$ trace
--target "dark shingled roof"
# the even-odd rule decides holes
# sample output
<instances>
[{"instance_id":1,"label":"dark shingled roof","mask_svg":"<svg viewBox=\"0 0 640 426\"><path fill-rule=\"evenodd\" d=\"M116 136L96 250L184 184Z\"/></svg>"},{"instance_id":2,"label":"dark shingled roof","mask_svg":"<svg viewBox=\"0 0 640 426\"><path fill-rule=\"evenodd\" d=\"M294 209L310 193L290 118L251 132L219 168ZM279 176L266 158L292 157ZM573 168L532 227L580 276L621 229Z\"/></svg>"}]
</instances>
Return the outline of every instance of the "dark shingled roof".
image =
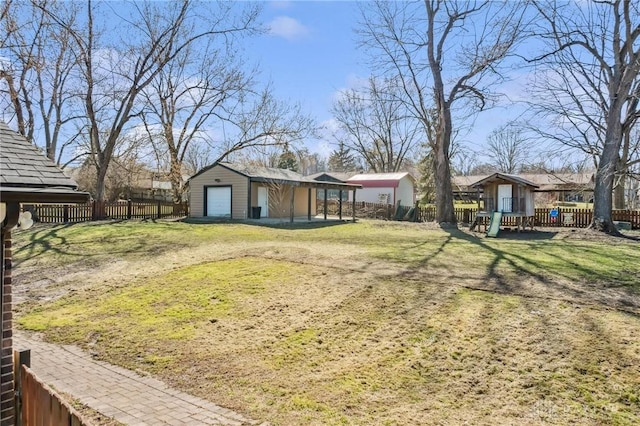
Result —
<instances>
[{"instance_id":1,"label":"dark shingled roof","mask_svg":"<svg viewBox=\"0 0 640 426\"><path fill-rule=\"evenodd\" d=\"M78 192L76 182L64 175L62 171L23 136L11 130L5 123L0 121L0 198L1 202L18 203L34 202L51 203L71 203L86 202L91 198L88 193Z\"/></svg>"},{"instance_id":2,"label":"dark shingled roof","mask_svg":"<svg viewBox=\"0 0 640 426\"><path fill-rule=\"evenodd\" d=\"M242 164L222 162L216 162L202 169L190 178L190 180L200 175L217 166L222 167L245 176L254 182L276 183L280 183L297 186L305 186L318 188L339 189L348 190L362 188L360 184L352 184L337 182L328 182L315 180L309 177L304 176L291 170L258 166L247 164Z\"/></svg>"},{"instance_id":3,"label":"dark shingled roof","mask_svg":"<svg viewBox=\"0 0 640 426\"><path fill-rule=\"evenodd\" d=\"M33 188L56 187L67 187L73 189L77 189L77 184L63 173L51 160L47 158L33 145L18 133L13 131L4 123L0 121L0 184L4 187L28 187Z\"/></svg>"},{"instance_id":4,"label":"dark shingled roof","mask_svg":"<svg viewBox=\"0 0 640 426\"><path fill-rule=\"evenodd\" d=\"M241 164L221 162L219 164L248 177L255 179L259 179L279 181L302 182L309 180L302 175L296 172L286 169L274 168L245 164Z\"/></svg>"},{"instance_id":5,"label":"dark shingled roof","mask_svg":"<svg viewBox=\"0 0 640 426\"><path fill-rule=\"evenodd\" d=\"M320 181L330 181L346 183L349 178L359 173L356 172L321 172L313 174L306 176L309 178Z\"/></svg>"}]
</instances>

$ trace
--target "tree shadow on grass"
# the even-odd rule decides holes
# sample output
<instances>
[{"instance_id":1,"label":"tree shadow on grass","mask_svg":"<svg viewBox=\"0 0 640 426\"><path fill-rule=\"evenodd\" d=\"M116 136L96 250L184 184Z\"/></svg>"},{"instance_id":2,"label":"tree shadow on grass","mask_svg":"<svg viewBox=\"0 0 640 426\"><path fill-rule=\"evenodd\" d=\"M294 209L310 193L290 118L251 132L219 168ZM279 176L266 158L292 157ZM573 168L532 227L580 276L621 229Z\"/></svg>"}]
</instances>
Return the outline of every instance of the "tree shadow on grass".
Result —
<instances>
[{"instance_id":1,"label":"tree shadow on grass","mask_svg":"<svg viewBox=\"0 0 640 426\"><path fill-rule=\"evenodd\" d=\"M100 251L91 251L82 248L87 244L94 245L96 241L88 239L82 242L76 239L69 241L64 232L70 228L80 224L64 224L62 225L46 226L28 231L30 234L26 242L19 247L14 246L12 263L16 267L25 261L36 259L41 256L53 254L67 257L86 258L137 253L143 254L151 251L145 239L140 237L126 235L126 233L108 237L117 240L128 240L125 249L116 249L112 248ZM81 226L105 226L105 221L84 223ZM109 221L109 225L128 221L119 220Z\"/></svg>"},{"instance_id":2,"label":"tree shadow on grass","mask_svg":"<svg viewBox=\"0 0 640 426\"><path fill-rule=\"evenodd\" d=\"M66 246L67 242L66 237L60 236L59 231L70 227L72 224L66 224L53 227L49 227L39 230L31 231L31 235L28 239L29 242L18 248L13 248L13 265L19 265L22 261L16 259L16 255L24 260L36 258L47 252L63 253L59 247L62 246Z\"/></svg>"},{"instance_id":3,"label":"tree shadow on grass","mask_svg":"<svg viewBox=\"0 0 640 426\"><path fill-rule=\"evenodd\" d=\"M280 220L276 219L250 219L246 220L226 219L211 219L190 218L182 220L182 222L197 225L226 224L241 224L260 227L264 227L273 229L288 230L318 229L353 223L351 220L314 220L310 221L306 220L296 220L292 222L287 219Z\"/></svg>"},{"instance_id":4,"label":"tree shadow on grass","mask_svg":"<svg viewBox=\"0 0 640 426\"><path fill-rule=\"evenodd\" d=\"M627 311L640 312L640 295L634 285L615 288L605 285L612 281L611 273L588 267L589 263L576 261L575 256L582 250L563 240L550 241L557 233L551 232L513 233L509 233L500 240L512 240L516 243L501 246L498 240L478 237L455 228L445 229L446 237L439 245L404 271L401 275L413 277L434 277L439 274L442 280L456 284L464 280L461 286L499 293L553 299L559 299L606 306ZM447 246L455 242L465 242L471 245L462 249L476 251L470 256L476 256L479 260L476 271L468 272L463 268L474 268L467 263L457 264L454 257L448 258ZM526 254L531 250L542 250L554 244L567 246L566 253L555 248L548 256L553 256L556 264L552 273L547 273L544 262ZM569 273L576 270L577 274Z\"/></svg>"}]
</instances>

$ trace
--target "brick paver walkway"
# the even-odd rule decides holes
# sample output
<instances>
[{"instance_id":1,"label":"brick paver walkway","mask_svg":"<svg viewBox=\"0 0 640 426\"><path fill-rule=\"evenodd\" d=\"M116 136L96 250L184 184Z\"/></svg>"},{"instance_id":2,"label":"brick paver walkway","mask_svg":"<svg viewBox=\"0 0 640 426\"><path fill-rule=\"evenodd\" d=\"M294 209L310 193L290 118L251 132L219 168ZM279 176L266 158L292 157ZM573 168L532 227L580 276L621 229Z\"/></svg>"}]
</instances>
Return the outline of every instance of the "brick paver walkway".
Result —
<instances>
[{"instance_id":1,"label":"brick paver walkway","mask_svg":"<svg viewBox=\"0 0 640 426\"><path fill-rule=\"evenodd\" d=\"M71 395L84 404L127 425L134 426L151 425L256 425L260 423L207 401L173 389L157 379L141 376L131 371L103 362L97 361L77 347L49 344L18 332L14 337L14 349L31 349L31 368L42 381L52 386L57 390Z\"/></svg>"}]
</instances>

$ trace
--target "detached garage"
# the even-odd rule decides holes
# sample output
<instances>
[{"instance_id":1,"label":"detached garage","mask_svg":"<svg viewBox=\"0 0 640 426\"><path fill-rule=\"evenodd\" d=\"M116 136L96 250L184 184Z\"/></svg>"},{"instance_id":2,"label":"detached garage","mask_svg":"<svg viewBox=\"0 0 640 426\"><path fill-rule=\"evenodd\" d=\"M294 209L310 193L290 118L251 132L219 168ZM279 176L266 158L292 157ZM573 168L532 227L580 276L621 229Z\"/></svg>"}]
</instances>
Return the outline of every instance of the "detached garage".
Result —
<instances>
[{"instance_id":1,"label":"detached garage","mask_svg":"<svg viewBox=\"0 0 640 426\"><path fill-rule=\"evenodd\" d=\"M206 188L204 204L206 206L204 215L208 217L231 218L232 216L232 186L207 186Z\"/></svg>"},{"instance_id":2,"label":"detached garage","mask_svg":"<svg viewBox=\"0 0 640 426\"><path fill-rule=\"evenodd\" d=\"M195 218L229 219L288 218L292 221L294 217L306 216L309 220L316 215L316 189L335 189L355 192L360 185L316 181L289 170L248 165L217 162L201 170L189 179L189 216Z\"/></svg>"}]
</instances>

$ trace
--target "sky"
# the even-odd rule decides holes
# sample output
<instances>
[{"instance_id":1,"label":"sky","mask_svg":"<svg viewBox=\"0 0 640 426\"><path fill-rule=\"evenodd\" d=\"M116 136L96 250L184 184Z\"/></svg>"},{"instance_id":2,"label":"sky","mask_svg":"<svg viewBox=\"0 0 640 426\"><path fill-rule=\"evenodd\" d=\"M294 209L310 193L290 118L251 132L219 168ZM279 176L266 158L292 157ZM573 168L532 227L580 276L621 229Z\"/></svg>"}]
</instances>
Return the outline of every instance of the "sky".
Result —
<instances>
[{"instance_id":1,"label":"sky","mask_svg":"<svg viewBox=\"0 0 640 426\"><path fill-rule=\"evenodd\" d=\"M262 86L270 83L278 99L300 104L303 110L326 128L336 127L330 110L340 91L361 86L367 80L371 73L367 64L367 53L358 48L358 37L354 30L361 19L360 6L357 1L318 1L297 0L293 1L264 1L260 21L268 30L264 34L246 39L244 47L247 62L256 64L259 70ZM513 119L514 107L503 105L477 115L471 123L470 131L459 140L474 152L482 153L487 136L493 130ZM336 146L327 129L320 140L307 140L306 145L311 152L319 152L325 159ZM520 86L522 79L505 84L505 89L514 100L523 92ZM114 9L121 10L123 4L110 3Z\"/></svg>"},{"instance_id":2,"label":"sky","mask_svg":"<svg viewBox=\"0 0 640 426\"><path fill-rule=\"evenodd\" d=\"M252 40L247 50L250 58L258 62L263 82L272 81L277 98L299 104L320 124L326 124L331 118L330 108L338 90L351 87L360 79L367 77L369 73L364 62L366 58L357 48L356 35L353 30L359 17L359 10L356 2L340 1L278 1L265 3L262 18L265 25L269 29L267 33ZM329 140L308 141L310 151L328 155L332 147L328 145Z\"/></svg>"},{"instance_id":3,"label":"sky","mask_svg":"<svg viewBox=\"0 0 640 426\"><path fill-rule=\"evenodd\" d=\"M359 5L353 1L298 1L265 2L261 20L270 29L267 33L251 40L247 52L250 58L259 63L262 81L271 81L279 99L300 103L304 109L321 124L331 125L331 105L340 90L353 87L370 76L365 52L358 49L355 29L360 19ZM513 108L503 105L479 114L475 119L468 134L464 136L462 142L472 150L481 152L488 133L514 118ZM322 139L306 142L309 150L327 156L335 147L329 135ZM514 99L521 90L518 81L512 81L504 87Z\"/></svg>"}]
</instances>

